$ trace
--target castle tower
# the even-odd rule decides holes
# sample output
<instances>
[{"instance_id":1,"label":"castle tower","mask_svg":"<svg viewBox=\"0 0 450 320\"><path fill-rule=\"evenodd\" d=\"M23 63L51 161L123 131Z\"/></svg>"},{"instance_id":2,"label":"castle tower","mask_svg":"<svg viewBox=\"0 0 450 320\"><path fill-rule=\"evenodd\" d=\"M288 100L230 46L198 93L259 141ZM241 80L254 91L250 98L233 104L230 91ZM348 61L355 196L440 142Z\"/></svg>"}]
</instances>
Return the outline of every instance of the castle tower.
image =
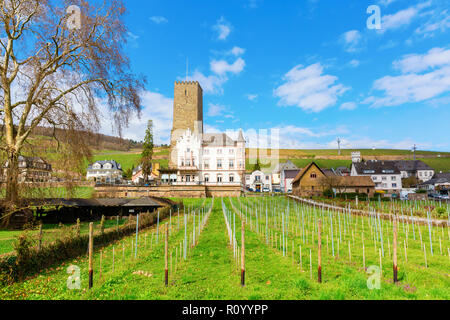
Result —
<instances>
[{"instance_id":1,"label":"castle tower","mask_svg":"<svg viewBox=\"0 0 450 320\"><path fill-rule=\"evenodd\" d=\"M199 83L195 81L183 81L181 82L175 82L173 116L173 126L171 134L169 167L175 168L177 163L176 144L178 140L188 128L193 132L197 134L203 134L203 92Z\"/></svg>"}]
</instances>

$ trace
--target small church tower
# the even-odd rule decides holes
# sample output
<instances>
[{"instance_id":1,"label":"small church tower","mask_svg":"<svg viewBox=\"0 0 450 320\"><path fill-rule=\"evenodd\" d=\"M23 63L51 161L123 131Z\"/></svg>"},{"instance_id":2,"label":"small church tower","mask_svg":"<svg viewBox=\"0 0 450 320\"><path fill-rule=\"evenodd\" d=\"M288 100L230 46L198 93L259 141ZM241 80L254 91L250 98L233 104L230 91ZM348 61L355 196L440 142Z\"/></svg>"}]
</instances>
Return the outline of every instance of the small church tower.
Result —
<instances>
[{"instance_id":1,"label":"small church tower","mask_svg":"<svg viewBox=\"0 0 450 320\"><path fill-rule=\"evenodd\" d=\"M184 133L188 129L197 134L203 134L203 91L198 81L183 81L181 82L175 82L173 116L173 127L171 133L170 154L169 167L173 168L177 166L176 144L178 140Z\"/></svg>"}]
</instances>

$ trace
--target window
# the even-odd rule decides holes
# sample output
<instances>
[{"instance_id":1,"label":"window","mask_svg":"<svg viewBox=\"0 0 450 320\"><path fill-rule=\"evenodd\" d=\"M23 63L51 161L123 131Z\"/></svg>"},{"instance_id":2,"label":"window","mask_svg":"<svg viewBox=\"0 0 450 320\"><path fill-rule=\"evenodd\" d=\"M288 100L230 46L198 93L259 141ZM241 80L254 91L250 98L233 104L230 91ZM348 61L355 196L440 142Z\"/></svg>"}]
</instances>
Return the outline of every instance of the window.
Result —
<instances>
[{"instance_id":1,"label":"window","mask_svg":"<svg viewBox=\"0 0 450 320\"><path fill-rule=\"evenodd\" d=\"M230 169L234 169L234 160L229 160L229 167Z\"/></svg>"},{"instance_id":2,"label":"window","mask_svg":"<svg viewBox=\"0 0 450 320\"><path fill-rule=\"evenodd\" d=\"M209 175L205 175L204 178L205 182L209 182L210 180L210 179Z\"/></svg>"},{"instance_id":3,"label":"window","mask_svg":"<svg viewBox=\"0 0 450 320\"><path fill-rule=\"evenodd\" d=\"M223 175L218 175L217 177L217 181L218 183L222 183L222 179L223 181L222 176Z\"/></svg>"},{"instance_id":4,"label":"window","mask_svg":"<svg viewBox=\"0 0 450 320\"><path fill-rule=\"evenodd\" d=\"M396 182L395 184L394 182L392 185L393 188L396 188L397 186Z\"/></svg>"},{"instance_id":5,"label":"window","mask_svg":"<svg viewBox=\"0 0 450 320\"><path fill-rule=\"evenodd\" d=\"M204 162L204 167L205 169L209 169L210 168L209 159L205 159Z\"/></svg>"},{"instance_id":6,"label":"window","mask_svg":"<svg viewBox=\"0 0 450 320\"><path fill-rule=\"evenodd\" d=\"M222 169L222 160L221 159L217 159L217 169Z\"/></svg>"},{"instance_id":7,"label":"window","mask_svg":"<svg viewBox=\"0 0 450 320\"><path fill-rule=\"evenodd\" d=\"M234 155L234 149L229 149L229 153L230 155Z\"/></svg>"},{"instance_id":8,"label":"window","mask_svg":"<svg viewBox=\"0 0 450 320\"><path fill-rule=\"evenodd\" d=\"M396 181L398 179L394 176L392 176L391 179L392 181Z\"/></svg>"},{"instance_id":9,"label":"window","mask_svg":"<svg viewBox=\"0 0 450 320\"><path fill-rule=\"evenodd\" d=\"M387 179L387 177L382 177L382 181L386 181Z\"/></svg>"},{"instance_id":10,"label":"window","mask_svg":"<svg viewBox=\"0 0 450 320\"><path fill-rule=\"evenodd\" d=\"M222 154L222 149L217 149L217 154L220 154L218 155Z\"/></svg>"},{"instance_id":11,"label":"window","mask_svg":"<svg viewBox=\"0 0 450 320\"><path fill-rule=\"evenodd\" d=\"M234 182L234 175L232 174L230 174L229 178L229 182Z\"/></svg>"},{"instance_id":12,"label":"window","mask_svg":"<svg viewBox=\"0 0 450 320\"><path fill-rule=\"evenodd\" d=\"M312 178L310 179L316 179L317 178L317 174L315 173L311 173L310 177Z\"/></svg>"},{"instance_id":13,"label":"window","mask_svg":"<svg viewBox=\"0 0 450 320\"><path fill-rule=\"evenodd\" d=\"M205 155L209 155L209 149L204 149L204 153Z\"/></svg>"}]
</instances>

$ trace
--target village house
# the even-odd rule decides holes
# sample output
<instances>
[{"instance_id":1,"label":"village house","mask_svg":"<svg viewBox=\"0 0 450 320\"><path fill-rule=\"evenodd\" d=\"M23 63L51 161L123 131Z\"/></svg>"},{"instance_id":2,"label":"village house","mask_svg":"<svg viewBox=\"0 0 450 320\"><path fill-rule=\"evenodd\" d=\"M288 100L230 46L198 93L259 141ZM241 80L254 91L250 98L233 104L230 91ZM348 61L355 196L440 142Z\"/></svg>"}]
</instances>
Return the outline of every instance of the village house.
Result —
<instances>
[{"instance_id":1,"label":"village house","mask_svg":"<svg viewBox=\"0 0 450 320\"><path fill-rule=\"evenodd\" d=\"M325 190L330 189L336 194L351 193L357 193L366 194L373 198L375 190L375 184L370 177L356 177L336 175L333 170L321 169L315 162L311 162L310 164L298 173L293 182L293 195L304 197L322 196Z\"/></svg>"},{"instance_id":2,"label":"village house","mask_svg":"<svg viewBox=\"0 0 450 320\"><path fill-rule=\"evenodd\" d=\"M142 169L142 165L137 166L139 167L133 169L132 176L132 180L133 184L137 185L141 185L145 182L144 175ZM148 177L148 181L153 182L159 178L160 174L160 164L158 163L152 163L151 172L149 176Z\"/></svg>"},{"instance_id":3,"label":"village house","mask_svg":"<svg viewBox=\"0 0 450 320\"><path fill-rule=\"evenodd\" d=\"M273 190L274 190L284 191L285 187L284 189L285 184L282 180L281 175L282 177L282 172L286 170L299 170L299 168L293 164L289 159L287 162L283 163L278 163L274 169L272 173L272 186Z\"/></svg>"},{"instance_id":4,"label":"village house","mask_svg":"<svg viewBox=\"0 0 450 320\"><path fill-rule=\"evenodd\" d=\"M47 162L43 159L39 157L34 157L18 156L18 163L19 173L18 180L20 183L29 182L49 182L52 178L52 166ZM6 180L7 170L9 164L6 162L4 166L4 170L3 179Z\"/></svg>"},{"instance_id":5,"label":"village house","mask_svg":"<svg viewBox=\"0 0 450 320\"><path fill-rule=\"evenodd\" d=\"M424 189L428 191L440 192L441 194L445 194L450 195L450 172L444 173L440 172L442 173L436 173L433 177L433 178L425 182L421 183L418 187Z\"/></svg>"},{"instance_id":6,"label":"village house","mask_svg":"<svg viewBox=\"0 0 450 320\"><path fill-rule=\"evenodd\" d=\"M123 172L120 164L113 160L107 160L103 161L98 161L88 166L86 178L89 181L100 182L110 184L119 184L122 182Z\"/></svg>"},{"instance_id":7,"label":"village house","mask_svg":"<svg viewBox=\"0 0 450 320\"><path fill-rule=\"evenodd\" d=\"M421 182L425 182L432 179L435 173L434 169L422 161L418 160L398 160L396 161L385 161L386 164L392 164L398 168L401 174L402 179L406 179L411 177L415 177Z\"/></svg>"},{"instance_id":8,"label":"village house","mask_svg":"<svg viewBox=\"0 0 450 320\"><path fill-rule=\"evenodd\" d=\"M389 161L375 160L371 160L363 162L353 162L351 170L351 176L367 176L371 178L375 184L375 190L384 193L389 196L396 194L400 194L402 187L402 176L400 170L393 163Z\"/></svg>"},{"instance_id":9,"label":"village house","mask_svg":"<svg viewBox=\"0 0 450 320\"><path fill-rule=\"evenodd\" d=\"M246 189L248 190L252 190L256 192L272 192L272 176L270 173L266 173L258 170L246 175L245 182Z\"/></svg>"},{"instance_id":10,"label":"village house","mask_svg":"<svg viewBox=\"0 0 450 320\"><path fill-rule=\"evenodd\" d=\"M288 159L286 163L278 164L277 167L276 166L272 175L276 177L279 182L279 187L280 191L284 193L288 193L292 192L292 182L300 170L296 165L289 160Z\"/></svg>"}]
</instances>

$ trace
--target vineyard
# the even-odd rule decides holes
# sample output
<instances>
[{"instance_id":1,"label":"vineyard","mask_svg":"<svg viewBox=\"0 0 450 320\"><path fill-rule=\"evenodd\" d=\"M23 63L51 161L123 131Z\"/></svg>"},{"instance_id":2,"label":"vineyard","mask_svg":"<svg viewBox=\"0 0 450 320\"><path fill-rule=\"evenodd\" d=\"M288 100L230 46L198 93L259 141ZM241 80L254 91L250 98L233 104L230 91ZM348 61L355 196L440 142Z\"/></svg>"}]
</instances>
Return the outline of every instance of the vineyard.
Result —
<instances>
[{"instance_id":1,"label":"vineyard","mask_svg":"<svg viewBox=\"0 0 450 320\"><path fill-rule=\"evenodd\" d=\"M313 206L284 197L256 197L252 198L184 199L184 208L163 219L158 218L154 224L120 240L101 246L94 243L90 258L88 253L76 259L56 265L22 281L0 288L0 299L66 299L159 300L172 299L181 300L220 299L247 300L270 299L294 300L313 299L449 299L450 231L447 225L436 226L431 223L420 223L393 215L383 219L379 214L357 215L350 210L331 210L324 207ZM394 283L394 261L396 261L398 282ZM89 290L89 270L93 273L92 286Z\"/></svg>"}]
</instances>

